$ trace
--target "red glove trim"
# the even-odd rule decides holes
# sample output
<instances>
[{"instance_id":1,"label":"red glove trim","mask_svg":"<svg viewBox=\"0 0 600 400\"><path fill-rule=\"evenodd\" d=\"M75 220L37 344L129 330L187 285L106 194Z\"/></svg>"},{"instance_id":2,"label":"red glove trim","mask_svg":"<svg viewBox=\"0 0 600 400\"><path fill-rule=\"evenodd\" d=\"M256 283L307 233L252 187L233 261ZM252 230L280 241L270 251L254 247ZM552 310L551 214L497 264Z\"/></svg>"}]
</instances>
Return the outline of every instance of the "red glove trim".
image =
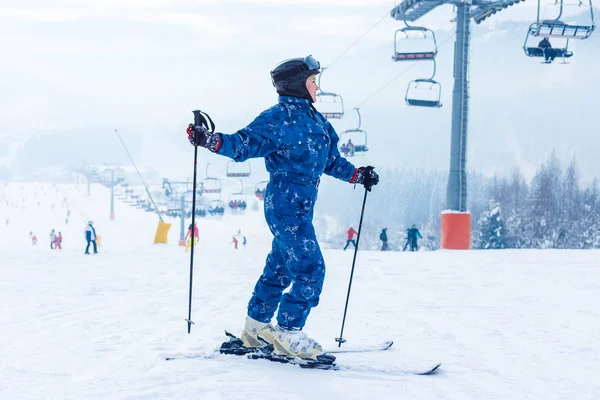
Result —
<instances>
[{"instance_id":1,"label":"red glove trim","mask_svg":"<svg viewBox=\"0 0 600 400\"><path fill-rule=\"evenodd\" d=\"M215 153L218 152L221 146L221 139L219 135L218 140L218 142L216 147L215 149Z\"/></svg>"},{"instance_id":2,"label":"red glove trim","mask_svg":"<svg viewBox=\"0 0 600 400\"><path fill-rule=\"evenodd\" d=\"M354 183L358 175L358 168L355 168L355 172L353 176L349 182L350 183Z\"/></svg>"}]
</instances>

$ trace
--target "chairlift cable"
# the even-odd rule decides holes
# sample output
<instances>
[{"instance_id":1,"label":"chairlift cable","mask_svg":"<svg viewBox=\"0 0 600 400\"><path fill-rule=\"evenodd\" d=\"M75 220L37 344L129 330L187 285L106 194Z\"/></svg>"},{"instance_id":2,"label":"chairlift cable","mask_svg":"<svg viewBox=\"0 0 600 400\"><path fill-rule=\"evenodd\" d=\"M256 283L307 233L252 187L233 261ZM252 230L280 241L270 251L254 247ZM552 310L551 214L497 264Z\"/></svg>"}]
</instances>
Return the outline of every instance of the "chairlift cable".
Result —
<instances>
[{"instance_id":1,"label":"chairlift cable","mask_svg":"<svg viewBox=\"0 0 600 400\"><path fill-rule=\"evenodd\" d=\"M372 26L366 31L357 39L349 46L339 55L330 63L326 67L329 68L347 53L353 47L359 42L378 25L386 18L389 17L389 11L385 11L387 12Z\"/></svg>"},{"instance_id":2,"label":"chairlift cable","mask_svg":"<svg viewBox=\"0 0 600 400\"><path fill-rule=\"evenodd\" d=\"M407 72L420 63L420 61L416 61L411 65L403 70L403 71L374 92L353 108L359 108L361 107L372 98L402 76ZM456 36L452 34L437 47L439 48L445 45L445 44Z\"/></svg>"}]
</instances>

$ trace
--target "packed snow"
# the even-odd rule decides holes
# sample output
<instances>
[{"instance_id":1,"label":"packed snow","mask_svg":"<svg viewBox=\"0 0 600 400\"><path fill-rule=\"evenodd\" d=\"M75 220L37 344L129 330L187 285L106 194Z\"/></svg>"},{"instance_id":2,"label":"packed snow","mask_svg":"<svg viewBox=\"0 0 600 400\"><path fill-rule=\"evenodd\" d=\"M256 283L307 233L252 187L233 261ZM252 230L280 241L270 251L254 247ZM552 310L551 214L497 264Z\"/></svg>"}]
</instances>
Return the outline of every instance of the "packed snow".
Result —
<instances>
[{"instance_id":1,"label":"packed snow","mask_svg":"<svg viewBox=\"0 0 600 400\"><path fill-rule=\"evenodd\" d=\"M199 219L200 241L195 257L191 335L187 333L189 256L179 244L179 220L173 219L168 244L152 244L159 217L117 201L114 220L109 219L109 190L94 184L88 197L84 185L54 185L50 183L14 182L0 186L0 305L0 398L8 399L416 399L600 399L600 307L600 250L517 250L398 252L359 251L344 333L345 346L357 346L395 340L391 349L381 352L338 355L338 364L381 372L305 370L295 366L229 356L200 359L165 361L166 356L179 353L210 354L225 340L224 329L239 333L244 323L246 305L270 247L271 236L261 213L249 206L245 214ZM309 316L305 331L328 349L337 346L353 255L352 250L323 249L328 271L320 304ZM103 239L97 255L84 255L84 229L89 218ZM429 376L401 375L402 370L428 367L442 361L440 373ZM63 250L50 250L49 235L51 229L63 232ZM231 240L238 230L249 240L247 246L234 250ZM38 246L31 246L29 232L38 236ZM348 196L361 196L360 191L349 191Z\"/></svg>"}]
</instances>

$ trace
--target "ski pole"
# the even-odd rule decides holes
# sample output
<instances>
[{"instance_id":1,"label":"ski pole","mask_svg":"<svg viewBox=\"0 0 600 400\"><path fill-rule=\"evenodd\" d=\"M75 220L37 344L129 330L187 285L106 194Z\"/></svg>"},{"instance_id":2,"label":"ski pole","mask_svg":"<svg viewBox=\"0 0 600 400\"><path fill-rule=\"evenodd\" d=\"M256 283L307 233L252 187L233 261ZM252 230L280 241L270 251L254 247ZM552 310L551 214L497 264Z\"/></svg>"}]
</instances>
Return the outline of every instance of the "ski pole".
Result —
<instances>
[{"instance_id":1,"label":"ski pole","mask_svg":"<svg viewBox=\"0 0 600 400\"><path fill-rule=\"evenodd\" d=\"M187 325L189 334L191 330L191 325L195 323L191 320L192 302L193 274L193 267L195 243L195 217L196 201L197 179L197 146L194 146L194 157L193 180L192 209L192 226L190 238L191 242L190 265L189 297ZM193 110L194 118L194 125L204 125L209 131L214 132L215 126L210 117L206 114L199 110ZM206 117L206 120L203 115L203 113ZM181 210L182 214L183 210Z\"/></svg>"},{"instance_id":2,"label":"ski pole","mask_svg":"<svg viewBox=\"0 0 600 400\"><path fill-rule=\"evenodd\" d=\"M368 190L365 188L364 198L362 205L359 226L357 234L357 239L353 259L350 277L347 294L342 323L341 328L340 337L335 339L336 342L338 342L338 347L341 347L341 344L347 342L343 338L343 334L345 322L348 306L349 299L355 266L356 259L360 238L363 219Z\"/></svg>"}]
</instances>

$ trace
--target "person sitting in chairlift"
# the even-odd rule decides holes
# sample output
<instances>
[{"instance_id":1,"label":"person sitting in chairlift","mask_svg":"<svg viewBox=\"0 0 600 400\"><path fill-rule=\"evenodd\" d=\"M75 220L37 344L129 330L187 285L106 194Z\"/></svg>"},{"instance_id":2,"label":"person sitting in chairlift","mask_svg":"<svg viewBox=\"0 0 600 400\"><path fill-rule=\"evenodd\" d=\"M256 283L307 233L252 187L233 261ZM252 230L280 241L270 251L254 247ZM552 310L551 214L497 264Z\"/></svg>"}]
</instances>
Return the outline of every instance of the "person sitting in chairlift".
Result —
<instances>
[{"instance_id":1,"label":"person sitting in chairlift","mask_svg":"<svg viewBox=\"0 0 600 400\"><path fill-rule=\"evenodd\" d=\"M346 144L342 144L340 149L344 156L344 157L348 157L349 153L350 150Z\"/></svg>"},{"instance_id":2,"label":"person sitting in chairlift","mask_svg":"<svg viewBox=\"0 0 600 400\"><path fill-rule=\"evenodd\" d=\"M552 46L550 42L548 37L544 37L542 41L539 42L538 47L542 49L543 49L546 64L547 63L551 63L554 59L556 56L556 52L554 48L552 48Z\"/></svg>"},{"instance_id":3,"label":"person sitting in chairlift","mask_svg":"<svg viewBox=\"0 0 600 400\"><path fill-rule=\"evenodd\" d=\"M346 145L347 148L349 153L348 155L350 156L354 156L355 151L355 147L353 143L352 144L351 139L349 139L347 144Z\"/></svg>"}]
</instances>

